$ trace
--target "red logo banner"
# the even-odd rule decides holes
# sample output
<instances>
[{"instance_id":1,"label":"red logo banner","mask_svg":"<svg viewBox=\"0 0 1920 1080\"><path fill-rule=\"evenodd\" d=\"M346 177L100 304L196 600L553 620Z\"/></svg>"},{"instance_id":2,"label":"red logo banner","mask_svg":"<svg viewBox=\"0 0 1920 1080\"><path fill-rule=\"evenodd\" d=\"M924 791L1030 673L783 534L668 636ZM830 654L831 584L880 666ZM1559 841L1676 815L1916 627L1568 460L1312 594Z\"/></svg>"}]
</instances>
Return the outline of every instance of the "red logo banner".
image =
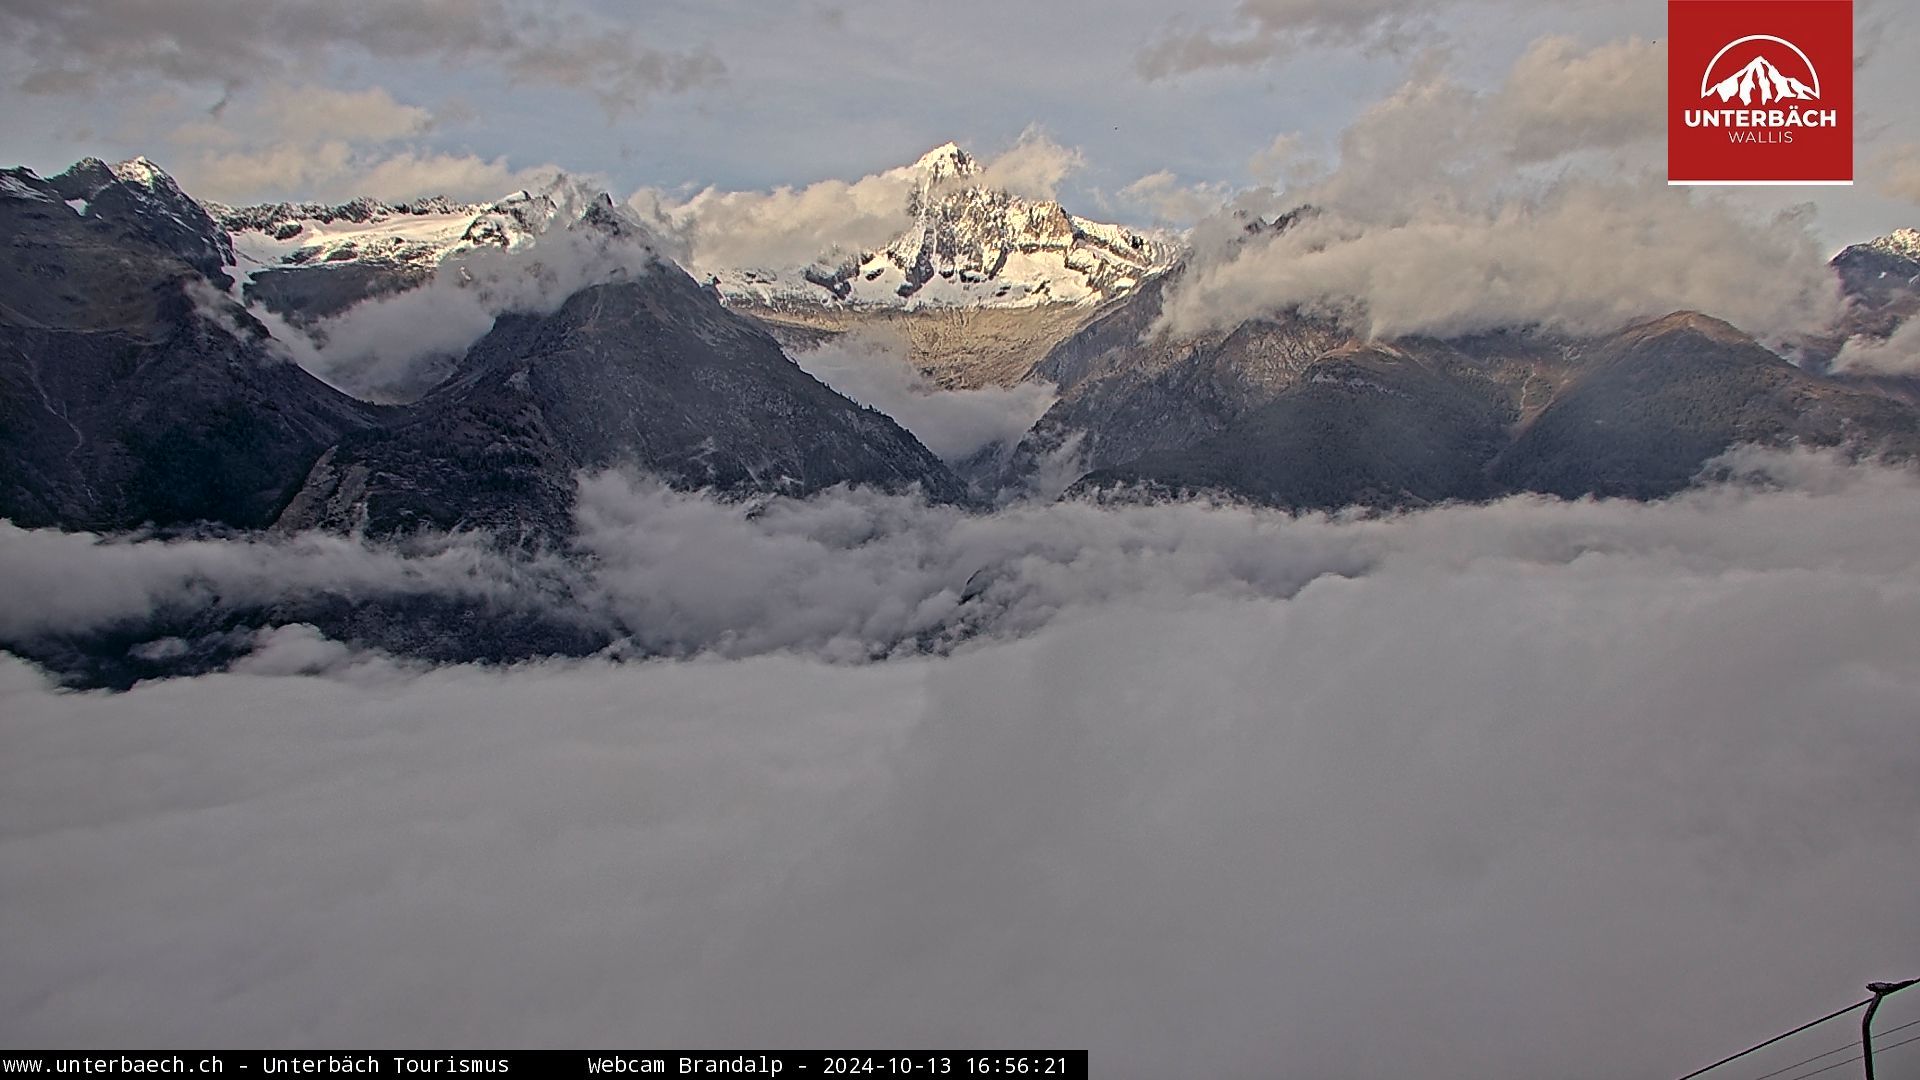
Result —
<instances>
[{"instance_id":1,"label":"red logo banner","mask_svg":"<svg viewBox=\"0 0 1920 1080\"><path fill-rule=\"evenodd\" d=\"M1853 0L1669 0L1668 173L1671 184L1851 184L1853 178Z\"/></svg>"}]
</instances>

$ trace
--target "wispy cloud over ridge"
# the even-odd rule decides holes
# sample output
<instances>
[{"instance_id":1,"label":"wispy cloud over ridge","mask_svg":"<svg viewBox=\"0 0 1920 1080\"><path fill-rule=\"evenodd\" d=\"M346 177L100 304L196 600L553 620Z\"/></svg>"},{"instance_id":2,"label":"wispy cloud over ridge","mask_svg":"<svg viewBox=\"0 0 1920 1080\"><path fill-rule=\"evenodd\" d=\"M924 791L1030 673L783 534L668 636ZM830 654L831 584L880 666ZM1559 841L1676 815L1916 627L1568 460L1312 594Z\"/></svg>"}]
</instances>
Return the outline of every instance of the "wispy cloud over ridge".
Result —
<instances>
[{"instance_id":1,"label":"wispy cloud over ridge","mask_svg":"<svg viewBox=\"0 0 1920 1080\"><path fill-rule=\"evenodd\" d=\"M1198 502L1109 507L1086 502L1016 504L988 516L861 489L739 503L674 490L615 471L581 478L577 559L557 553L534 560L496 553L479 536L426 537L398 547L321 534L194 540L108 538L0 525L0 585L22 600L0 617L0 635L13 642L125 628L155 611L260 609L314 594L437 596L590 614L627 632L644 653L738 657L790 650L837 660L862 660L1033 632L1064 614L1120 601L1175 602L1194 595L1282 601L1322 577L1452 574L1474 564L1574 564L1596 557L1663 562L1681 552L1717 563L1816 568L1864 558L1877 569L1907 566L1908 551L1870 538L1899 536L1920 525L1920 484L1904 469L1850 466L1829 455L1740 450L1711 467L1741 482L1711 484L1661 503L1565 502L1528 496L1386 516L1305 514Z\"/></svg>"},{"instance_id":2,"label":"wispy cloud over ridge","mask_svg":"<svg viewBox=\"0 0 1920 1080\"><path fill-rule=\"evenodd\" d=\"M1271 215L1307 205L1318 211L1284 232L1248 239L1238 230L1201 228L1193 268L1170 293L1158 330L1181 335L1222 329L1293 306L1341 317L1371 336L1468 333L1499 327L1536 325L1578 334L1605 333L1638 319L1690 308L1723 318L1764 339L1781 339L1830 327L1840 311L1838 287L1805 206L1764 215L1733 200L1668 187L1659 168L1664 48L1636 38L1587 48L1562 37L1534 41L1495 89L1478 92L1437 65L1425 65L1341 132L1335 161L1313 168L1287 142L1293 181L1282 192L1256 193L1255 208Z\"/></svg>"}]
</instances>

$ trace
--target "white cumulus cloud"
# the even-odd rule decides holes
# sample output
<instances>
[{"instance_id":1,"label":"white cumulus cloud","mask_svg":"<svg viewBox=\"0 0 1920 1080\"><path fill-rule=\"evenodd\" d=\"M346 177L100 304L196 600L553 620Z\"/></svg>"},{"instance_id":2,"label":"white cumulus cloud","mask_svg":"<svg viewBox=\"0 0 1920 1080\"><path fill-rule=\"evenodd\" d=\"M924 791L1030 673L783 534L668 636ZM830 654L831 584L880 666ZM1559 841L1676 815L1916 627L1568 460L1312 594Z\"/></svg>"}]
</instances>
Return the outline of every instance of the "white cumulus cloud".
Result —
<instances>
[{"instance_id":1,"label":"white cumulus cloud","mask_svg":"<svg viewBox=\"0 0 1920 1080\"><path fill-rule=\"evenodd\" d=\"M1423 70L1360 116L1340 137L1338 163L1323 174L1302 171L1273 207L1313 206L1319 213L1281 234L1248 239L1237 229L1197 230L1196 240L1218 235L1231 243L1197 243L1194 265L1170 294L1159 330L1183 335L1226 327L1293 306L1340 314L1371 335L1462 333L1502 326L1539 325L1576 333L1607 332L1637 318L1692 308L1726 319L1763 338L1783 338L1829 325L1839 312L1837 287L1806 212L1797 207L1764 220L1729 199L1667 187L1656 165L1662 49L1636 39L1587 48L1560 37L1533 44L1497 90L1477 92L1438 69Z\"/></svg>"}]
</instances>

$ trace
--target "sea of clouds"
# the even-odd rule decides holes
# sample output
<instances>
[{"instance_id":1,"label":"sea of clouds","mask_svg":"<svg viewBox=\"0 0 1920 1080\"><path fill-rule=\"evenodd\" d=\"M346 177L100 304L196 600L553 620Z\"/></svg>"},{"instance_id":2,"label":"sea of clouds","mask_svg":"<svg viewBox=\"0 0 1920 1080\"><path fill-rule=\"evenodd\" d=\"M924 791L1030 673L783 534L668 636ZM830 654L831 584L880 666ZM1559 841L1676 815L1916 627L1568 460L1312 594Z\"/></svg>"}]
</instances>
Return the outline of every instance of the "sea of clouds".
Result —
<instances>
[{"instance_id":1,"label":"sea of clouds","mask_svg":"<svg viewBox=\"0 0 1920 1080\"><path fill-rule=\"evenodd\" d=\"M1910 473L1812 455L1740 453L1720 464L1720 480L1659 504L1524 498L1381 517L1299 517L1235 506L1034 504L979 516L861 492L744 505L673 492L616 473L584 481L581 560L512 566L460 539L403 551L337 538L121 540L0 528L1 637L119 625L162 607L233 604L318 589L559 597L613 616L654 659L431 666L367 652L298 625L268 630L231 670L110 692L70 690L25 661L0 655L0 1041L10 1045L1089 1047L1097 1075L1537 1077L1673 1076L1858 997L1862 981L1914 974L1920 759L1920 482ZM1777 1066L1849 1040L1843 1024L1787 1048ZM1894 999L1883 1027L1920 1017L1920 1006Z\"/></svg>"}]
</instances>

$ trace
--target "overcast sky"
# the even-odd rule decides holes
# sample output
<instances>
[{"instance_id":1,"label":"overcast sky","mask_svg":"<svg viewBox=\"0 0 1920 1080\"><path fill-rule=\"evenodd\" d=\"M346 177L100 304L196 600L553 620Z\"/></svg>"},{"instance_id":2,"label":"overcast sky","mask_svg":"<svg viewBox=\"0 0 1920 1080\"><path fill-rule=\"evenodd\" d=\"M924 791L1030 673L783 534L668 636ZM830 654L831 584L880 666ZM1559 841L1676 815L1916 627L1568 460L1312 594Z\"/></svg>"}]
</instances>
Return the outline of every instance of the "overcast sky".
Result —
<instances>
[{"instance_id":1,"label":"overcast sky","mask_svg":"<svg viewBox=\"0 0 1920 1080\"><path fill-rule=\"evenodd\" d=\"M819 0L773 5L734 0L566 1L345 0L317 7L292 1L4 0L0 5L0 52L15 104L0 119L5 158L51 172L84 155L154 157L202 196L226 200L440 192L481 199L513 188L526 171L551 166L602 176L610 190L762 189L871 174L951 139L991 156L1036 127L1080 157L1059 193L1071 208L1094 217L1176 224L1231 190L1284 179L1282 163L1332 159L1345 127L1412 76L1437 71L1467 87L1493 93L1541 37L1567 36L1580 50L1664 36L1665 5L1656 1L1519 3L1514 0L1235 0L1021 3L987 0L957 10L928 4ZM1860 0L1860 186L1850 191L1776 190L1736 196L1768 211L1811 200L1819 206L1818 235L1830 242L1858 240L1920 219L1920 120L1907 105L1920 87L1907 58L1920 51L1920 17L1908 5ZM1564 130L1617 143L1618 118L1564 117ZM1658 116L1642 111L1636 161L1659 163Z\"/></svg>"}]
</instances>

